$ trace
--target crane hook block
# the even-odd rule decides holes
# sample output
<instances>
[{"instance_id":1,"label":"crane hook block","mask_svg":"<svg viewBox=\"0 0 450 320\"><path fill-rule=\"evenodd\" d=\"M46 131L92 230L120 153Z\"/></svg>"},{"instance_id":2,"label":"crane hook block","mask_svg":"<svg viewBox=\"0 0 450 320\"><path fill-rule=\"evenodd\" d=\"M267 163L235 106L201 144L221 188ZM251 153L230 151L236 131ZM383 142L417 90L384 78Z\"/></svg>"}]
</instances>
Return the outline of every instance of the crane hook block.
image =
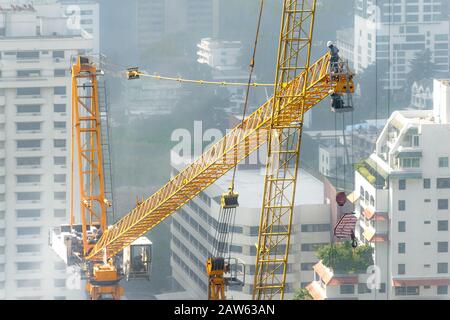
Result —
<instances>
[{"instance_id":1,"label":"crane hook block","mask_svg":"<svg viewBox=\"0 0 450 320\"><path fill-rule=\"evenodd\" d=\"M132 80L139 79L140 78L140 74L139 69L138 67L134 67L132 68L128 68L127 71L127 78L128 80Z\"/></svg>"},{"instance_id":2,"label":"crane hook block","mask_svg":"<svg viewBox=\"0 0 450 320\"><path fill-rule=\"evenodd\" d=\"M223 194L221 198L221 207L224 209L234 209L238 207L239 206L238 199L238 194L231 191L231 190L228 192Z\"/></svg>"}]
</instances>

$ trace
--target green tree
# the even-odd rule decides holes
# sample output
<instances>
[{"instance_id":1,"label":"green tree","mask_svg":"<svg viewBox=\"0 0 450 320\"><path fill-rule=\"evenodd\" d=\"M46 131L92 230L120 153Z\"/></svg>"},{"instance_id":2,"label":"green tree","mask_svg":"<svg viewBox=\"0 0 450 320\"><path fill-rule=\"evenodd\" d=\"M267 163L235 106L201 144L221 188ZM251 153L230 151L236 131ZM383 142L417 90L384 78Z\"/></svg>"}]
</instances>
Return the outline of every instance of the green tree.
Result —
<instances>
[{"instance_id":1,"label":"green tree","mask_svg":"<svg viewBox=\"0 0 450 320\"><path fill-rule=\"evenodd\" d=\"M333 269L335 273L351 274L365 271L370 265L373 265L373 257L372 259L373 249L371 246L366 245L353 249L349 240L344 242L327 245L322 247L318 250L317 255L322 261L324 265Z\"/></svg>"},{"instance_id":2,"label":"green tree","mask_svg":"<svg viewBox=\"0 0 450 320\"><path fill-rule=\"evenodd\" d=\"M295 292L293 300L313 300L313 298L310 294L308 290L304 288L300 289L299 289Z\"/></svg>"},{"instance_id":3,"label":"green tree","mask_svg":"<svg viewBox=\"0 0 450 320\"><path fill-rule=\"evenodd\" d=\"M415 56L409 63L410 71L407 75L407 89L409 93L411 91L411 87L415 81L418 81L424 79L430 79L436 76L438 72L437 66L433 62L431 50L427 49L423 51L415 54Z\"/></svg>"}]
</instances>

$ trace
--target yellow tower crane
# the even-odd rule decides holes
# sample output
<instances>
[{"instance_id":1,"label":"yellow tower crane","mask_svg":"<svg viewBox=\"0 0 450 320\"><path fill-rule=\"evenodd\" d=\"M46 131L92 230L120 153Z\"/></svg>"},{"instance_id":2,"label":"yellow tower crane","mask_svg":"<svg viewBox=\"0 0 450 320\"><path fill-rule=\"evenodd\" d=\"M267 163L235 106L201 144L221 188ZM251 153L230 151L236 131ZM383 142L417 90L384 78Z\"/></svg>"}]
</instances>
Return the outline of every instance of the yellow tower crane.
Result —
<instances>
[{"instance_id":1,"label":"yellow tower crane","mask_svg":"<svg viewBox=\"0 0 450 320\"><path fill-rule=\"evenodd\" d=\"M311 51L317 0L283 0L282 16L274 96L247 117L237 126L151 196L142 202L112 226L106 227L105 199L104 194L84 196L81 192L83 217L86 209L90 214L90 220L82 222L82 250L69 250L69 256L74 255L90 267L91 283L87 288L92 299L98 296L98 291L103 290L117 299L123 291L118 284L120 277L112 259L195 197L263 145L268 143L268 158L258 239L253 299L283 299L286 288L286 280L297 178L299 163L304 114L331 94L338 95L350 94L354 92L353 75L344 62L330 69L330 53L326 54L311 64ZM207 268L209 274L215 278L210 284L208 299L225 299L224 266L208 259ZM97 171L97 179L101 173L101 152L94 158L78 147L78 159L84 159L92 172ZM86 131L75 121L78 134L91 132L89 153L96 144L99 132L92 129L100 123L92 118ZM93 75L95 71L83 66L83 58L79 58L74 70L74 81L82 76L77 70ZM64 232L63 242L72 248L77 241L73 235ZM140 77L140 72L136 69L129 71L129 79ZM89 111L89 106L79 101L77 109ZM103 186L89 178L95 191ZM97 204L99 214L94 214L93 203ZM79 169L80 177L90 173ZM92 107L99 101L94 98L91 102ZM73 95L73 101L78 101L79 96ZM89 120L80 116L79 121Z\"/></svg>"}]
</instances>

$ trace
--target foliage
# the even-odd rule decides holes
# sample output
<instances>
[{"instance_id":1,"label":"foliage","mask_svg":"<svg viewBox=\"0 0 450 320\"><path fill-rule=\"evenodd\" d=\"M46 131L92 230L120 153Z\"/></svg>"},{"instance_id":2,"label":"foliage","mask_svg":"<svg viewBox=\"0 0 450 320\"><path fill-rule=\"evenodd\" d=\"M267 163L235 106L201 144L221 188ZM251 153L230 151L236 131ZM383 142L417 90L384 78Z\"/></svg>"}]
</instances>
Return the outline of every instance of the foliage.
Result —
<instances>
[{"instance_id":1,"label":"foliage","mask_svg":"<svg viewBox=\"0 0 450 320\"><path fill-rule=\"evenodd\" d=\"M432 61L432 52L428 49L421 52L415 54L415 57L409 62L410 71L407 75L407 89L409 93L414 82L419 80L426 79L431 79L435 77L438 72L438 68Z\"/></svg>"},{"instance_id":2,"label":"foliage","mask_svg":"<svg viewBox=\"0 0 450 320\"><path fill-rule=\"evenodd\" d=\"M300 289L299 289L295 292L293 300L313 300L313 298L310 294L308 290L304 288Z\"/></svg>"},{"instance_id":3,"label":"foliage","mask_svg":"<svg viewBox=\"0 0 450 320\"><path fill-rule=\"evenodd\" d=\"M373 265L373 248L368 245L359 246L357 249L353 249L350 241L327 245L320 248L317 253L318 256L324 265L331 268L337 274L353 274L366 271L369 266Z\"/></svg>"},{"instance_id":4,"label":"foliage","mask_svg":"<svg viewBox=\"0 0 450 320\"><path fill-rule=\"evenodd\" d=\"M370 172L363 163L360 163L355 165L356 170L365 178L366 178L368 182L372 184L372 185L376 183L376 177L370 173Z\"/></svg>"}]
</instances>

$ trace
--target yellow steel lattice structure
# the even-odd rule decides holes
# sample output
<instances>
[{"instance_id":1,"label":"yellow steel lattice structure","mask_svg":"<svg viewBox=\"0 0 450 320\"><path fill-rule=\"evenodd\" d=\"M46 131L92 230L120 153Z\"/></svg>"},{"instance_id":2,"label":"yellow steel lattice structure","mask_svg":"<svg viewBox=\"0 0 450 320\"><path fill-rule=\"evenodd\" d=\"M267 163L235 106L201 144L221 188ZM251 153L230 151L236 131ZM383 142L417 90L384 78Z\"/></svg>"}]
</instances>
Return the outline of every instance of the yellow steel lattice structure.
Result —
<instances>
[{"instance_id":1,"label":"yellow steel lattice structure","mask_svg":"<svg viewBox=\"0 0 450 320\"><path fill-rule=\"evenodd\" d=\"M72 68L72 163L71 192L71 203L70 222L72 226L75 222L75 212L79 212L81 217L84 253L86 254L90 246L88 242L87 232L88 226L100 226L101 230L106 230L107 226L106 215L106 210L107 200L105 199L103 169L103 164L101 140L101 129L98 93L97 70L94 64L90 63L87 58L82 57L78 57L76 62ZM79 200L79 205L74 203L74 193L76 188L74 176L75 166L78 168Z\"/></svg>"},{"instance_id":2,"label":"yellow steel lattice structure","mask_svg":"<svg viewBox=\"0 0 450 320\"><path fill-rule=\"evenodd\" d=\"M101 260L104 248L109 258L116 255L132 242L156 226L234 167L238 162L243 160L267 141L273 117L277 117L277 123L286 125L299 120L298 105L304 106L304 111L313 107L329 95L336 83L331 82L328 72L329 66L329 54L326 54L310 67L308 71L301 74L291 81L283 86L284 98L279 101L277 114L273 112L273 98L269 100L244 120L242 125L237 126L196 160L172 179L158 191L105 231L88 256L86 260Z\"/></svg>"},{"instance_id":3,"label":"yellow steel lattice structure","mask_svg":"<svg viewBox=\"0 0 450 320\"><path fill-rule=\"evenodd\" d=\"M268 158L266 172L261 216L257 248L253 294L253 299L260 300L283 299L286 288L286 279L293 214L301 144L304 115L310 107L308 99L311 93L309 79L314 76L314 69L310 70L310 59L316 7L316 0L284 0L277 68L275 84L274 103L272 110L268 148ZM286 83L290 83L300 78L300 87L294 92L285 91L284 87ZM287 108L293 112L287 113L283 110Z\"/></svg>"}]
</instances>

